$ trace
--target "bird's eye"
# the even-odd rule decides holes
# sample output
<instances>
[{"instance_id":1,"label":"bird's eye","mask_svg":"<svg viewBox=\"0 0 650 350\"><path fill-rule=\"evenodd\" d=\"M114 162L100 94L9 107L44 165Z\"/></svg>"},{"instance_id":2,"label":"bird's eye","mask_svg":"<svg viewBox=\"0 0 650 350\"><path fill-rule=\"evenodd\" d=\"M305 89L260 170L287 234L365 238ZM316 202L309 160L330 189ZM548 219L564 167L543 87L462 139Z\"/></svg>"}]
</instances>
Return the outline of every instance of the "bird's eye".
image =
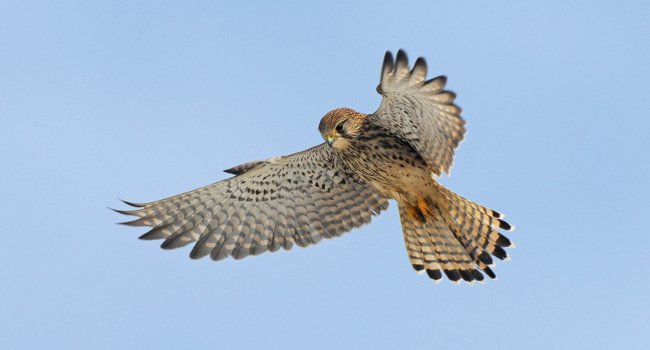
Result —
<instances>
[{"instance_id":1,"label":"bird's eye","mask_svg":"<svg viewBox=\"0 0 650 350\"><path fill-rule=\"evenodd\" d=\"M338 133L342 133L344 129L343 124L338 124L335 129L336 129L337 134Z\"/></svg>"}]
</instances>

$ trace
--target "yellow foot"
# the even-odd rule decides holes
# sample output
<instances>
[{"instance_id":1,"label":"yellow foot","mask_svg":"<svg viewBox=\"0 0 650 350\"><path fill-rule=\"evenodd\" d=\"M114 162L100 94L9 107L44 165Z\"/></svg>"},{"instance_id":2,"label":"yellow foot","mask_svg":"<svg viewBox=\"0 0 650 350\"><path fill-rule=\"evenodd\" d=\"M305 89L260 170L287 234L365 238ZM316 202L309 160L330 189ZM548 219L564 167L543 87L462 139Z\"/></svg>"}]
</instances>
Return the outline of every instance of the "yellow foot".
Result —
<instances>
[{"instance_id":1,"label":"yellow foot","mask_svg":"<svg viewBox=\"0 0 650 350\"><path fill-rule=\"evenodd\" d=\"M417 203L420 212L426 217L427 216L434 216L434 214L433 210L430 205L428 200L426 198L422 197L418 199L418 205Z\"/></svg>"},{"instance_id":2,"label":"yellow foot","mask_svg":"<svg viewBox=\"0 0 650 350\"><path fill-rule=\"evenodd\" d=\"M420 222L423 223L426 221L424 216L422 212L418 206L415 206L407 205L406 209L410 217L411 217L415 220Z\"/></svg>"}]
</instances>

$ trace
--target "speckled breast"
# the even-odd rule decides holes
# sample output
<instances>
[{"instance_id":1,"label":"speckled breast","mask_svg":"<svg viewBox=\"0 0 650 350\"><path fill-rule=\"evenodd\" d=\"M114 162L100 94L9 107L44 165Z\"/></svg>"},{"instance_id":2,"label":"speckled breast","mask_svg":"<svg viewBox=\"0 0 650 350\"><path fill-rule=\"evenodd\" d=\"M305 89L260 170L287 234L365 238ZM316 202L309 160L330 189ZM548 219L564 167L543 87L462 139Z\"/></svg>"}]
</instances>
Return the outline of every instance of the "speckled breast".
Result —
<instances>
[{"instance_id":1,"label":"speckled breast","mask_svg":"<svg viewBox=\"0 0 650 350\"><path fill-rule=\"evenodd\" d=\"M423 187L429 186L432 181L426 163L416 150L406 141L381 129L375 128L370 128L351 142L350 146L340 152L341 158L348 166L364 180L373 185L381 192L395 198L395 194L414 193L425 191Z\"/></svg>"}]
</instances>

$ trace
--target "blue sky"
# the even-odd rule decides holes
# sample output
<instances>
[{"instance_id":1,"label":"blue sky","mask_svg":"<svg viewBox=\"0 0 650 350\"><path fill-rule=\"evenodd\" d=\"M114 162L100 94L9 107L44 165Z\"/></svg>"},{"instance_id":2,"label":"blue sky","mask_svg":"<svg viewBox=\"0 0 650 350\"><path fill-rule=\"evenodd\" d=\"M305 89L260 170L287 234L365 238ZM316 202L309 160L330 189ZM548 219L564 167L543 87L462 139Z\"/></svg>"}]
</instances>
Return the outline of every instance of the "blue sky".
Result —
<instances>
[{"instance_id":1,"label":"blue sky","mask_svg":"<svg viewBox=\"0 0 650 350\"><path fill-rule=\"evenodd\" d=\"M451 2L443 1L327 3L315 2L218 3L209 1L165 3L155 1L111 2L71 2L5 1L0 4L0 208L4 218L0 222L0 347L5 349L228 348L424 348L577 349L650 349L650 286L645 275L650 264L649 212L650 90L650 4L640 1ZM124 219L105 207L123 207L117 198L148 202L227 178L222 170L247 161L291 153L322 142L316 127L323 113L342 105L373 113L381 100L375 92L384 51L401 49L428 60L431 75L446 74L464 112L469 131L456 156L452 175L440 181L464 196L505 213L518 230L508 236L517 244L511 261L497 264L498 279L479 286L436 284L412 271L406 256L396 206L364 228L318 246L234 261L189 260L189 249L162 251L156 243L136 240L143 230L113 224Z\"/></svg>"}]
</instances>

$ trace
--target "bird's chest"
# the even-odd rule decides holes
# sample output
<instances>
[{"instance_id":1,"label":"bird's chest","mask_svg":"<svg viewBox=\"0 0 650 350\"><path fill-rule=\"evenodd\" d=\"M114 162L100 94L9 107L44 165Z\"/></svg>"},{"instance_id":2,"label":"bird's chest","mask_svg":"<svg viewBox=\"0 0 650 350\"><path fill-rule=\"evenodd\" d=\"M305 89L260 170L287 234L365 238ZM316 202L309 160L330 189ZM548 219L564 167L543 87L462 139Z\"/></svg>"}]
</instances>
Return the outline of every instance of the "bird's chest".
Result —
<instances>
[{"instance_id":1,"label":"bird's chest","mask_svg":"<svg viewBox=\"0 0 650 350\"><path fill-rule=\"evenodd\" d=\"M375 134L355 140L341 157L348 166L360 177L385 195L396 198L407 193L418 193L424 191L426 186L431 182L430 173L424 161L414 149L407 143L397 138L382 134Z\"/></svg>"}]
</instances>

